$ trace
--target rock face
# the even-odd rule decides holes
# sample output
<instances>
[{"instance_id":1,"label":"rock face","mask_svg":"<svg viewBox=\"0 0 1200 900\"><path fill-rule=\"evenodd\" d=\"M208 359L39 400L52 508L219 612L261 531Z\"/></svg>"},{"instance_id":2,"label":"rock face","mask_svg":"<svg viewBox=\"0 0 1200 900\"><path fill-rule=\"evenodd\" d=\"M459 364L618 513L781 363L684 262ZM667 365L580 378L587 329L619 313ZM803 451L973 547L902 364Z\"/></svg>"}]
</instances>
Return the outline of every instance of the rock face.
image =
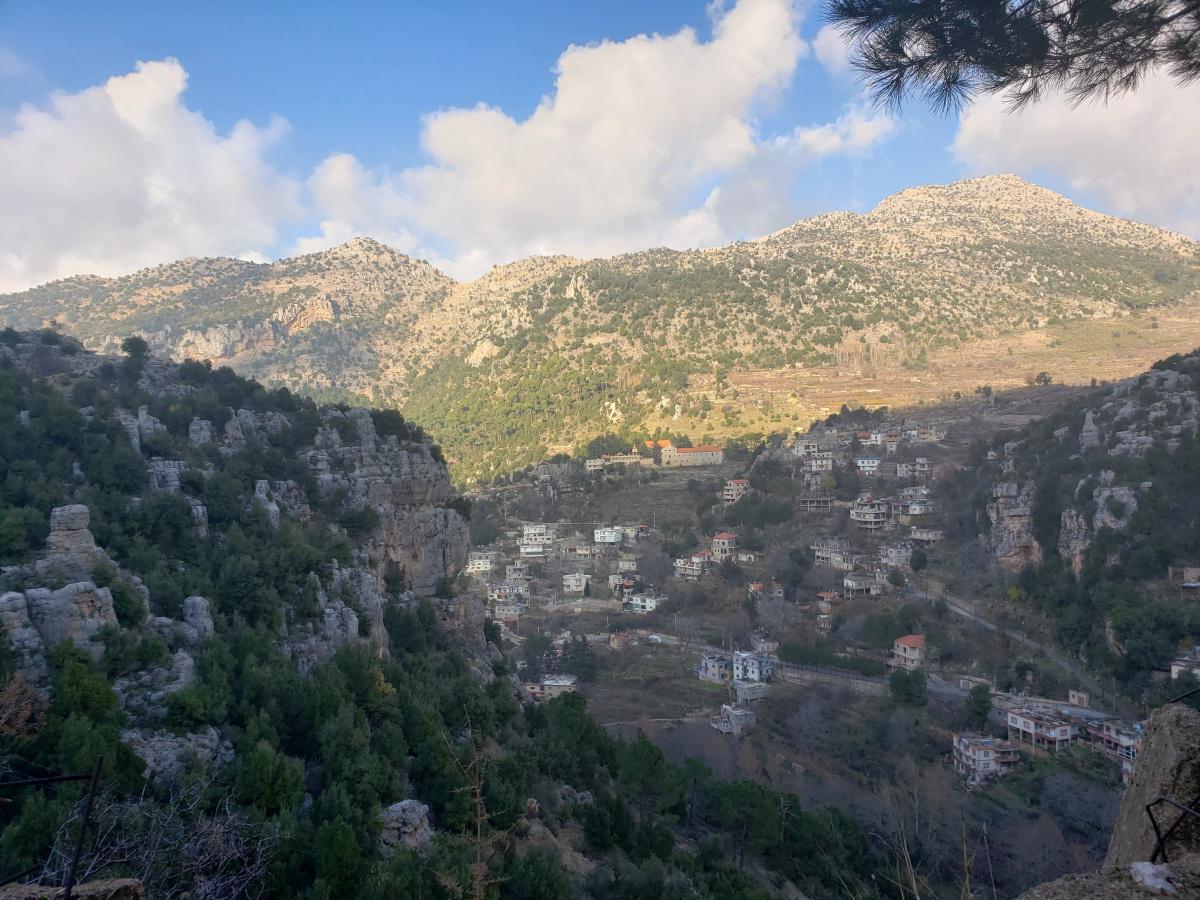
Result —
<instances>
[{"instance_id":1,"label":"rock face","mask_svg":"<svg viewBox=\"0 0 1200 900\"><path fill-rule=\"evenodd\" d=\"M1058 553L1069 562L1076 576L1082 573L1084 555L1091 542L1091 534L1084 516L1072 507L1062 511L1059 538L1057 546Z\"/></svg>"},{"instance_id":2,"label":"rock face","mask_svg":"<svg viewBox=\"0 0 1200 900\"><path fill-rule=\"evenodd\" d=\"M1177 702L1157 710L1151 717L1132 778L1127 788L1110 842L1106 863L1106 867L1119 867L1150 859L1156 840L1145 806L1162 795L1187 804L1200 794L1200 713ZM1182 823L1165 846L1168 860L1187 853L1200 853L1200 819L1189 818ZM1160 819L1174 820L1179 812L1166 805L1161 805L1155 810Z\"/></svg>"},{"instance_id":3,"label":"rock face","mask_svg":"<svg viewBox=\"0 0 1200 900\"><path fill-rule=\"evenodd\" d=\"M88 507L82 504L74 504L53 509L50 516L50 531L46 539L44 556L35 564L39 573L72 576L88 575L96 563L108 558L96 544L89 529L90 517Z\"/></svg>"},{"instance_id":4,"label":"rock face","mask_svg":"<svg viewBox=\"0 0 1200 900\"><path fill-rule=\"evenodd\" d=\"M19 668L35 679L46 675L46 653L65 640L71 641L98 660L104 649L95 639L103 627L118 625L109 588L98 588L93 582L76 582L56 590L35 588L22 592L7 592L0 596L0 621L4 624L10 645L18 655L20 662Z\"/></svg>"},{"instance_id":5,"label":"rock face","mask_svg":"<svg viewBox=\"0 0 1200 900\"><path fill-rule=\"evenodd\" d=\"M1033 481L1020 484L1012 482L999 482L993 488L993 502L987 505L987 513L991 523L991 528L987 538L989 550L1000 564L1010 571L1015 572L1032 563L1040 562L1042 558L1042 548L1034 536L1032 514L1034 487Z\"/></svg>"},{"instance_id":6,"label":"rock face","mask_svg":"<svg viewBox=\"0 0 1200 900\"><path fill-rule=\"evenodd\" d=\"M432 846L433 833L428 820L429 807L419 801L411 799L395 803L380 812L380 851L385 856L391 856L399 847L413 850L423 855L429 852Z\"/></svg>"},{"instance_id":7,"label":"rock face","mask_svg":"<svg viewBox=\"0 0 1200 900\"><path fill-rule=\"evenodd\" d=\"M464 562L468 543L466 524L457 512L444 507L454 495L444 464L435 459L428 443L401 442L395 434L380 438L367 409L352 409L346 412L328 410L324 427L319 431L315 448L306 455L323 492L344 492L350 507L375 509L381 521L378 530L364 542L362 565L382 577L389 567L402 567L412 589L423 596L432 594L442 579L455 577Z\"/></svg>"},{"instance_id":8,"label":"rock face","mask_svg":"<svg viewBox=\"0 0 1200 900\"><path fill-rule=\"evenodd\" d=\"M184 776L191 765L199 763L207 768L222 766L231 761L234 755L232 745L211 726L201 731L184 735L177 735L165 730L146 731L142 730L130 730L122 733L121 738L146 764L146 775L161 784L175 784Z\"/></svg>"}]
</instances>

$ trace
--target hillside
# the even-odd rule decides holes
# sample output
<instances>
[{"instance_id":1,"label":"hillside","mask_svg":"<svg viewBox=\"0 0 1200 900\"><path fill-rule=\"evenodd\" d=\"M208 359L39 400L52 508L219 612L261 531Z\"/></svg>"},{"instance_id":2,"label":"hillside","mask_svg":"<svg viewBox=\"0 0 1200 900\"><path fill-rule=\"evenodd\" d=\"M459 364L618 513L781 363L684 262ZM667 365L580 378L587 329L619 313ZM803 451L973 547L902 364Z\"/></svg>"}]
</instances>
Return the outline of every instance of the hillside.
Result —
<instances>
[{"instance_id":1,"label":"hillside","mask_svg":"<svg viewBox=\"0 0 1200 900\"><path fill-rule=\"evenodd\" d=\"M1200 489L1200 351L1166 358L1138 377L1098 388L1020 430L1001 433L989 448L977 447L974 460L941 488L951 534L957 536L964 559L971 557L967 545L976 544L1015 579L1009 598L1028 602L1051 621L1058 644L1101 673L1112 676L1131 697L1151 698L1172 690L1153 675L1200 638L1200 610L1167 575L1171 566L1193 566L1200 557L1200 519L1193 501Z\"/></svg>"},{"instance_id":2,"label":"hillside","mask_svg":"<svg viewBox=\"0 0 1200 900\"><path fill-rule=\"evenodd\" d=\"M533 705L497 647L498 633L475 594L454 595L452 580L464 564L470 505L455 495L437 446L394 412L323 406L198 363L170 364L135 351L124 358L96 356L56 332L4 332L0 341L0 618L0 779L10 784L0 811L0 875L61 884L79 826L85 785L17 786L11 783L55 773L100 772L99 790L78 872L80 879L136 877L149 897L488 898L661 896L668 889L699 898L841 895L879 897L871 873L887 865L856 822L838 809L802 806L796 797L747 782L716 782L705 769L675 767L647 741L616 742L589 717L580 693Z\"/></svg>"},{"instance_id":3,"label":"hillside","mask_svg":"<svg viewBox=\"0 0 1200 900\"><path fill-rule=\"evenodd\" d=\"M1013 176L996 176L899 192L865 215L834 213L803 221L759 240L703 251L650 250L607 259L535 258L503 266L471 284L457 284L430 267L363 238L323 253L261 266L229 260L184 261L119 279L76 278L0 298L0 318L25 327L55 319L97 348L135 330L172 357L201 356L324 398L361 397L399 405L440 437L458 479L489 477L605 431L675 430L717 436L772 429L829 412L813 382L880 378L888 403L917 402L1046 369L1055 377L1072 377L1071 363L1094 361L1089 323L1129 319L1134 336L1111 365L1084 377L1127 377L1163 354L1194 344L1200 324L1200 245L1166 231L1093 213ZM1182 333L1154 334L1160 313L1183 320Z\"/></svg>"}]
</instances>

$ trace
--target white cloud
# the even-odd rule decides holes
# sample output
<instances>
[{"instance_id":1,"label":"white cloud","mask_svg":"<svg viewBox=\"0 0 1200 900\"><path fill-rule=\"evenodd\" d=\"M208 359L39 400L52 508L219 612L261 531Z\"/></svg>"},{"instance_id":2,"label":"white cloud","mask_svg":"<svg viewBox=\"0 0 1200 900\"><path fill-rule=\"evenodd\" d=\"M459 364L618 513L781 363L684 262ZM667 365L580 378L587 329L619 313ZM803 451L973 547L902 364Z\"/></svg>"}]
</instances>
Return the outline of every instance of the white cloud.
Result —
<instances>
[{"instance_id":1,"label":"white cloud","mask_svg":"<svg viewBox=\"0 0 1200 900\"><path fill-rule=\"evenodd\" d=\"M353 158L331 157L309 181L323 218L321 234L297 245L309 249L354 233L386 234L401 231L412 247L414 234L447 250L449 270L459 275L475 274L493 263L532 253L608 254L648 246L705 246L783 224L791 207L789 192L799 158L866 147L867 117L860 116L777 140L760 137L756 118L790 83L796 66L810 51L797 32L798 12L790 0L743 0L728 10L712 4L713 38L704 43L692 29L567 49L557 61L555 89L524 122L490 106L443 110L426 118L422 137L430 164L398 172L367 172Z\"/></svg>"},{"instance_id":2,"label":"white cloud","mask_svg":"<svg viewBox=\"0 0 1200 900\"><path fill-rule=\"evenodd\" d=\"M1196 162L1200 142L1200 83L1179 87L1164 73L1151 74L1135 91L1118 96L1105 105L1088 103L1074 108L1063 97L1050 97L1017 113L1010 113L1002 96L984 96L964 112L951 150L957 160L971 174L1009 170L1030 177L1050 176L1069 185L1072 190L1094 199L1112 212L1200 237L1200 167Z\"/></svg>"},{"instance_id":3,"label":"white cloud","mask_svg":"<svg viewBox=\"0 0 1200 900\"><path fill-rule=\"evenodd\" d=\"M781 145L796 153L813 158L835 154L861 155L895 132L897 123L887 115L873 115L860 106L850 106L834 123L797 128L793 134L778 141Z\"/></svg>"},{"instance_id":4,"label":"white cloud","mask_svg":"<svg viewBox=\"0 0 1200 900\"><path fill-rule=\"evenodd\" d=\"M820 29L812 42L814 53L821 65L834 77L840 80L851 80L854 72L850 62L850 45L843 30L838 25L828 24Z\"/></svg>"},{"instance_id":5,"label":"white cloud","mask_svg":"<svg viewBox=\"0 0 1200 900\"><path fill-rule=\"evenodd\" d=\"M287 124L278 118L262 129L241 121L226 135L220 135L211 123L182 103L188 75L176 60L139 63L135 71L77 93L55 92L44 109L25 105L14 116L0 144L0 234L0 290L14 290L57 277L80 273L115 274L188 255L223 254L258 257L278 243L277 224L299 214L299 185L273 171L264 155L287 131Z\"/></svg>"}]
</instances>

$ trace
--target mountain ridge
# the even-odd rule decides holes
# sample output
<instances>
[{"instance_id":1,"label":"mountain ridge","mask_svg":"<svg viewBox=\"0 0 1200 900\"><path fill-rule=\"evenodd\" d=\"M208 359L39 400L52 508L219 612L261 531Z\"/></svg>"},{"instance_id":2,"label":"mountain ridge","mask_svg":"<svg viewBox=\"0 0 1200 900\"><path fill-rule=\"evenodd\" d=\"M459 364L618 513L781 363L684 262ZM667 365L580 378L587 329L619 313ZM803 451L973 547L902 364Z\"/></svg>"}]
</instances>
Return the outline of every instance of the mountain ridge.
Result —
<instances>
[{"instance_id":1,"label":"mountain ridge","mask_svg":"<svg viewBox=\"0 0 1200 900\"><path fill-rule=\"evenodd\" d=\"M124 336L139 333L157 352L227 364L257 378L305 391L319 400L369 401L403 406L438 435L463 477L495 474L603 430L691 429L721 436L754 429L781 409L779 397L747 399L727 384L731 372L807 373L826 367L923 371L936 352L1054 325L1124 316L1200 298L1200 244L1181 235L1087 210L1049 190L1007 174L913 188L891 195L866 214L837 212L806 219L759 239L701 250L647 249L609 257L534 256L494 267L478 279L457 282L431 264L364 236L326 250L262 264L220 257L170 263L113 279L79 276L0 297L0 321L19 327L38 327L53 319L94 349L114 351Z\"/></svg>"}]
</instances>

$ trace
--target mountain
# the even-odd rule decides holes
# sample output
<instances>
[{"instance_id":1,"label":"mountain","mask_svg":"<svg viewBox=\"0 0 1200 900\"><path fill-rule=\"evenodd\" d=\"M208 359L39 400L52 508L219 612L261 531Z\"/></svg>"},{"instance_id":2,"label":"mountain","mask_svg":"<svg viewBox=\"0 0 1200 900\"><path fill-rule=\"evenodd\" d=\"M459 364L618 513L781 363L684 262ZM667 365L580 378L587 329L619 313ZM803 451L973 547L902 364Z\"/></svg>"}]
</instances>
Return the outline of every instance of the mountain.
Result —
<instances>
[{"instance_id":1,"label":"mountain","mask_svg":"<svg viewBox=\"0 0 1200 900\"><path fill-rule=\"evenodd\" d=\"M916 402L984 383L1014 383L1033 365L1057 377L1077 377L1071 363L1086 366L1084 376L1119 377L1199 340L1200 245L1171 232L1098 214L1013 176L995 176L902 191L866 214L834 213L805 220L761 239L703 251L650 250L597 260L539 256L496 268L475 282L457 283L428 266L364 238L328 251L269 264L190 259L115 279L73 278L0 298L0 319L27 328L55 319L89 346L107 349L134 331L174 358L203 357L324 399L363 398L399 405L440 437L459 479L492 476L609 430L630 436L657 429L720 436L782 428L829 411L818 385L877 381L866 402ZM1134 324L1118 355L1107 361L1095 353L1096 323L1119 319ZM1160 316L1171 318L1171 329L1152 335Z\"/></svg>"}]
</instances>

